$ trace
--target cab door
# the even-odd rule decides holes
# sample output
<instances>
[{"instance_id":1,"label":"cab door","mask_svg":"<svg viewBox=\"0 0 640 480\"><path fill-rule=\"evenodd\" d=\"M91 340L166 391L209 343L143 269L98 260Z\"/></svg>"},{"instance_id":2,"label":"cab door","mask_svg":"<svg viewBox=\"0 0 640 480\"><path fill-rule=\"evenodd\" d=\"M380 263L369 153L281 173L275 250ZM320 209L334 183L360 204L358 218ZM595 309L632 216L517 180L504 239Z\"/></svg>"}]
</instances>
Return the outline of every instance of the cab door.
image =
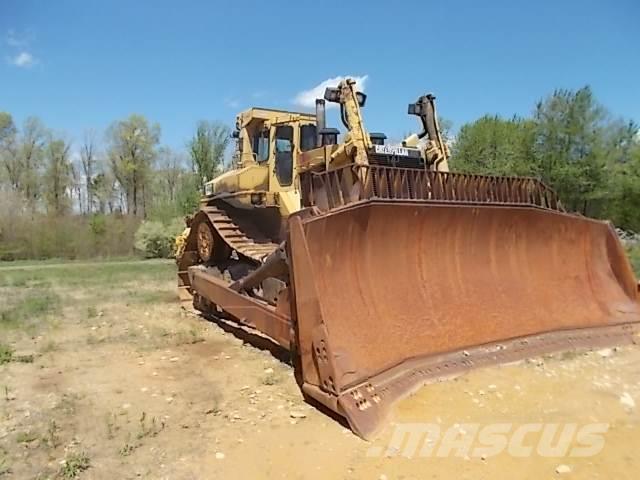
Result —
<instances>
[{"instance_id":1,"label":"cab door","mask_svg":"<svg viewBox=\"0 0 640 480\"><path fill-rule=\"evenodd\" d=\"M293 183L295 146L294 139L294 127L290 125L280 125L275 127L274 142L274 155L273 176L277 182L279 187L275 190L283 190L287 187L291 187Z\"/></svg>"}]
</instances>

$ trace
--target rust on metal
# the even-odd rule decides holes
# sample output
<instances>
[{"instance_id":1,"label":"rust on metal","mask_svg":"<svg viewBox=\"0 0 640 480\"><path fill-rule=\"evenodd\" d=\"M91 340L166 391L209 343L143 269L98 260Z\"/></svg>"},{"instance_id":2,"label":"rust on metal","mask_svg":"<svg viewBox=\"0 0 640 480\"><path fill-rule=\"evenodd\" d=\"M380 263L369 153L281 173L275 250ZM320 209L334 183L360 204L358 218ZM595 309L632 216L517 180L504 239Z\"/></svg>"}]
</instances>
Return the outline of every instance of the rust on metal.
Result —
<instances>
[{"instance_id":1,"label":"rust on metal","mask_svg":"<svg viewBox=\"0 0 640 480\"><path fill-rule=\"evenodd\" d=\"M347 418L354 432L366 439L374 438L386 421L392 408L395 403L411 394L426 384L456 376L470 369L502 364L560 351L600 348L637 343L640 326L637 322L606 327L599 327L557 331L517 338L442 354L407 359L400 364L382 373L369 378L357 385L341 391L339 395L330 400L330 404L335 405L335 409ZM304 390L319 401L327 397L315 386L308 384Z\"/></svg>"},{"instance_id":2,"label":"rust on metal","mask_svg":"<svg viewBox=\"0 0 640 480\"><path fill-rule=\"evenodd\" d=\"M222 206L208 206L203 208L194 220L194 224L206 216L227 245L244 256L257 262L260 262L277 248L278 244L273 241L248 222L243 222L229 214Z\"/></svg>"},{"instance_id":3,"label":"rust on metal","mask_svg":"<svg viewBox=\"0 0 640 480\"><path fill-rule=\"evenodd\" d=\"M346 166L334 170L319 172L306 172L300 175L300 182L304 206L315 206L324 211L341 207L354 202L371 199L400 200L420 200L434 202L446 202L460 204L517 204L556 210L565 211L554 191L538 179L527 177L514 177L466 174L393 167L378 165L365 165L361 166Z\"/></svg>"},{"instance_id":4,"label":"rust on metal","mask_svg":"<svg viewBox=\"0 0 640 480\"><path fill-rule=\"evenodd\" d=\"M185 303L191 303L193 299L193 290L189 280L188 267L211 261L226 260L234 250L241 256L258 265L278 248L278 243L274 242L271 235L267 234L251 221L245 218L234 209L223 202L214 202L203 206L193 219L191 228L197 233L188 237L183 255L177 259L178 267L178 289L181 302ZM275 230L272 226L266 230Z\"/></svg>"},{"instance_id":5,"label":"rust on metal","mask_svg":"<svg viewBox=\"0 0 640 480\"><path fill-rule=\"evenodd\" d=\"M240 323L263 332L281 346L287 349L291 349L291 329L290 318L284 315L271 306L230 289L228 284L222 280L197 267L190 267L189 272L191 285L197 294L209 302L218 304L223 306L225 311ZM195 305L201 300L196 298Z\"/></svg>"},{"instance_id":6,"label":"rust on metal","mask_svg":"<svg viewBox=\"0 0 640 480\"><path fill-rule=\"evenodd\" d=\"M537 351L570 349L577 345L617 344L629 339L628 328L640 321L636 281L613 228L607 223L547 209L510 205L368 200L316 216L291 219L289 243L293 292L295 299L293 318L296 327L306 392L347 417L355 431L366 437L377 431L381 417L363 413L385 401L374 385L389 376L407 379L395 382L393 398L398 398L412 386L429 378L408 366L488 345L512 342L512 358L523 358ZM469 368L479 362L461 359L456 367ZM545 340L531 341L535 348L525 348L523 343L540 336ZM366 394L376 391L377 398Z\"/></svg>"}]
</instances>

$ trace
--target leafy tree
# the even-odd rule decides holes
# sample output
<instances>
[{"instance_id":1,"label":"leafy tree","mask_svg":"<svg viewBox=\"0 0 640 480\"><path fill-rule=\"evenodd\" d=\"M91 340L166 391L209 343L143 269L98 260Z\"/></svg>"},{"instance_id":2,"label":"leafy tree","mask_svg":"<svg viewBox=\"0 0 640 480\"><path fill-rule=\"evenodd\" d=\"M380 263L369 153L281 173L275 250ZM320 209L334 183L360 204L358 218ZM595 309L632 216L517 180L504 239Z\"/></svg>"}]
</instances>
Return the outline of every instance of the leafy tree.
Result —
<instances>
[{"instance_id":1,"label":"leafy tree","mask_svg":"<svg viewBox=\"0 0 640 480\"><path fill-rule=\"evenodd\" d=\"M623 148L629 153L621 160L616 162L609 172L609 180L607 187L603 215L613 220L615 224L625 229L640 233L640 138L636 127L635 132L628 145Z\"/></svg>"},{"instance_id":2,"label":"leafy tree","mask_svg":"<svg viewBox=\"0 0 640 480\"><path fill-rule=\"evenodd\" d=\"M15 190L19 189L20 172L20 168L16 142L17 130L12 117L8 112L0 112L0 159L10 185Z\"/></svg>"},{"instance_id":3,"label":"leafy tree","mask_svg":"<svg viewBox=\"0 0 640 480\"><path fill-rule=\"evenodd\" d=\"M516 118L505 120L497 116L485 116L475 121L462 127L453 146L452 164L453 170L471 173L502 175L535 175L537 168L533 150L535 125L532 121Z\"/></svg>"},{"instance_id":4,"label":"leafy tree","mask_svg":"<svg viewBox=\"0 0 640 480\"><path fill-rule=\"evenodd\" d=\"M557 90L537 104L532 119L518 119L505 120L495 116L486 116L461 128L454 144L451 166L455 170L474 173L537 176L555 189L568 209L592 216L606 216L621 224L636 224L626 198L632 198L637 177L632 174L634 153L638 143L637 138L638 126L631 122L612 120L606 110L596 101L590 88L585 87L576 91Z\"/></svg>"},{"instance_id":5,"label":"leafy tree","mask_svg":"<svg viewBox=\"0 0 640 480\"><path fill-rule=\"evenodd\" d=\"M193 212L197 209L201 195L201 186L195 174L185 174L181 176L176 196L176 202L178 210L178 214L181 215L189 214Z\"/></svg>"},{"instance_id":6,"label":"leafy tree","mask_svg":"<svg viewBox=\"0 0 640 480\"><path fill-rule=\"evenodd\" d=\"M224 153L230 141L230 131L227 126L216 122L210 122L202 120L197 125L196 131L192 139L188 143L188 147L192 162L193 168L199 180L203 182L212 179L219 171L223 161Z\"/></svg>"},{"instance_id":7,"label":"leafy tree","mask_svg":"<svg viewBox=\"0 0 640 480\"><path fill-rule=\"evenodd\" d=\"M15 136L16 130L11 114L4 112L0 112L0 141L4 146L4 142L8 139Z\"/></svg>"},{"instance_id":8,"label":"leafy tree","mask_svg":"<svg viewBox=\"0 0 640 480\"><path fill-rule=\"evenodd\" d=\"M150 180L152 164L156 154L156 147L159 141L160 129L159 124L149 124L146 118L140 115L133 114L128 119L115 122L108 130L107 134L108 148L108 154L112 172L118 183L123 190L126 202L126 211L134 216L142 214L144 216L146 199L145 190Z\"/></svg>"},{"instance_id":9,"label":"leafy tree","mask_svg":"<svg viewBox=\"0 0 640 480\"><path fill-rule=\"evenodd\" d=\"M40 193L39 180L46 130L41 122L35 117L27 118L22 128L22 132L18 132L11 115L5 112L0 112L0 158L10 186L13 190L20 191L33 210Z\"/></svg>"},{"instance_id":10,"label":"leafy tree","mask_svg":"<svg viewBox=\"0 0 640 480\"><path fill-rule=\"evenodd\" d=\"M25 121L19 146L19 185L28 203L32 209L36 209L36 204L41 194L40 181L41 171L47 131L43 123L38 119L34 117L29 117Z\"/></svg>"},{"instance_id":11,"label":"leafy tree","mask_svg":"<svg viewBox=\"0 0 640 480\"><path fill-rule=\"evenodd\" d=\"M45 192L45 198L48 212L57 215L65 214L70 208L70 202L69 191L73 184L72 167L69 157L70 144L62 139L51 138L47 144L45 151L46 168L44 176Z\"/></svg>"},{"instance_id":12,"label":"leafy tree","mask_svg":"<svg viewBox=\"0 0 640 480\"><path fill-rule=\"evenodd\" d=\"M540 167L540 174L543 180L553 184L566 205L572 210L588 214L590 202L599 196L599 188L605 181L605 171L607 162L606 151L606 124L608 119L606 110L596 102L591 89L587 86L576 91L564 90L557 90L550 96L538 103L534 115L536 126L536 154Z\"/></svg>"}]
</instances>

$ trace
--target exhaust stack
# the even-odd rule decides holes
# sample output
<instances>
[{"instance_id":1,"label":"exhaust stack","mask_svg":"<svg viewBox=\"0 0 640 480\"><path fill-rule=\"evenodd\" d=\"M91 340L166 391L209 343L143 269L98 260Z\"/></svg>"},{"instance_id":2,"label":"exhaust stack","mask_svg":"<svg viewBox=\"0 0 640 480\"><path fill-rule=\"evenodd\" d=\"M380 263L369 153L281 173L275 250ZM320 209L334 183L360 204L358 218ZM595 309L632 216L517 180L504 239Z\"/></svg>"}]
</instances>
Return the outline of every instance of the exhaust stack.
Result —
<instances>
[{"instance_id":1,"label":"exhaust stack","mask_svg":"<svg viewBox=\"0 0 640 480\"><path fill-rule=\"evenodd\" d=\"M326 118L325 99L316 99L315 105L316 111L316 147L322 146L323 142L322 132L325 130L326 124Z\"/></svg>"}]
</instances>

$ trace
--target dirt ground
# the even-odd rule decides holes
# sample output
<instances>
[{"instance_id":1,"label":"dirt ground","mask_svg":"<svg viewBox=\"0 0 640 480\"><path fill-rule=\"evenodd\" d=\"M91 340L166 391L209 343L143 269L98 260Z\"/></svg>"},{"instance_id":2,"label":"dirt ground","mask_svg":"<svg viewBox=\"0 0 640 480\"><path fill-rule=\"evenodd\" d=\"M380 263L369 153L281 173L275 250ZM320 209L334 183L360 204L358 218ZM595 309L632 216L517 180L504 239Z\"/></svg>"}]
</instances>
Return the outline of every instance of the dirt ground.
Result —
<instances>
[{"instance_id":1,"label":"dirt ground","mask_svg":"<svg viewBox=\"0 0 640 480\"><path fill-rule=\"evenodd\" d=\"M354 436L344 425L304 402L289 365L266 351L246 343L247 335L182 311L176 301L173 263L165 261L46 265L0 266L0 479L80 478L85 479L321 479L532 478L636 478L639 470L640 416L636 403L640 401L640 348L632 346L617 349L556 355L468 373L453 380L430 385L399 404L386 431L372 443ZM444 429L501 423L554 425L606 423L603 449L593 457L541 456L535 449L531 455L517 458L506 451L489 457L460 454L404 457L390 447L397 425L434 423ZM534 434L528 441L535 445L539 438Z\"/></svg>"}]
</instances>

